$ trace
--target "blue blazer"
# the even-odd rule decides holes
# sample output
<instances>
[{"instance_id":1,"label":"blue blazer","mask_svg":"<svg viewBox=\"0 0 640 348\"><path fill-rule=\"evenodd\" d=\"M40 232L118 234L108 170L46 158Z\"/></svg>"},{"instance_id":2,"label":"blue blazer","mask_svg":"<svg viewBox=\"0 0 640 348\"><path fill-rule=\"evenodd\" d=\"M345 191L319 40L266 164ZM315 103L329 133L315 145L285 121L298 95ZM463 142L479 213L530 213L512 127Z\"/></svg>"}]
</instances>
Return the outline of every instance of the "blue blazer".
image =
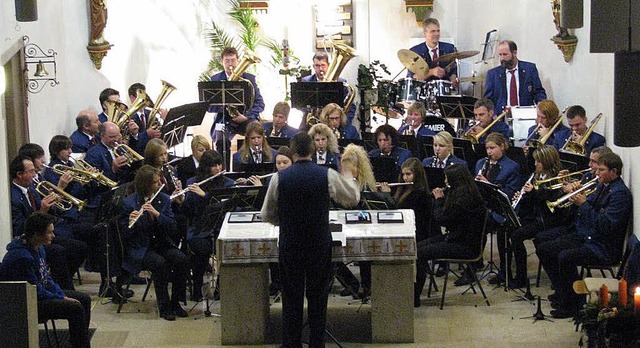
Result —
<instances>
[{"instance_id":1,"label":"blue blazer","mask_svg":"<svg viewBox=\"0 0 640 348\"><path fill-rule=\"evenodd\" d=\"M445 168L451 165L456 163L461 164L465 166L468 166L468 164L465 160L455 157L452 153L447 159L445 163ZM422 162L422 166L425 167L436 167L437 163L437 156L431 156L433 157L428 157L423 160Z\"/></svg>"},{"instance_id":2,"label":"blue blazer","mask_svg":"<svg viewBox=\"0 0 640 348\"><path fill-rule=\"evenodd\" d=\"M122 265L124 269L133 274L138 274L142 269L142 261L152 245L174 246L170 236L171 231L175 230L177 225L171 206L171 202L169 196L163 193L159 193L153 201L152 204L156 210L161 213L157 219L152 220L149 213L145 212L130 230L128 226L130 213L134 210L139 210L141 206L145 203L144 198L135 193L124 199L119 220L120 230L123 236L124 254Z\"/></svg>"},{"instance_id":3,"label":"blue blazer","mask_svg":"<svg viewBox=\"0 0 640 348\"><path fill-rule=\"evenodd\" d=\"M511 199L515 193L521 189L522 183L519 165L515 162L505 156L497 161L496 166L494 166L490 174L487 178L491 183L499 186L501 191L506 194L509 199ZM488 156L479 160L476 164L476 174L482 170L483 174L486 174L485 162L488 160Z\"/></svg>"},{"instance_id":4,"label":"blue blazer","mask_svg":"<svg viewBox=\"0 0 640 348\"><path fill-rule=\"evenodd\" d=\"M241 158L242 154L241 149L233 155L233 170L235 171L239 171L238 169L240 168L241 164L256 164L252 155L247 156L246 158ZM277 151L271 148L269 148L270 153L271 151L272 159L271 163L272 161L275 165L275 157L277 153ZM262 157L263 162L261 163L268 163L266 158L265 158L263 154L263 159Z\"/></svg>"},{"instance_id":5,"label":"blue blazer","mask_svg":"<svg viewBox=\"0 0 640 348\"><path fill-rule=\"evenodd\" d=\"M333 168L339 172L341 167L340 162L340 158L339 154L334 153L330 151L327 151L325 155L326 156L325 160L325 164L321 165L323 166ZM317 157L318 155L316 151L310 160L314 163L317 163L318 159Z\"/></svg>"},{"instance_id":6,"label":"blue blazer","mask_svg":"<svg viewBox=\"0 0 640 348\"><path fill-rule=\"evenodd\" d=\"M585 148L586 156L588 157L593 149L601 146L605 146L605 137L595 132L590 134L590 135L585 144ZM572 133L569 127L565 127L562 132L556 134L553 145L558 149L562 148L570 137Z\"/></svg>"},{"instance_id":7,"label":"blue blazer","mask_svg":"<svg viewBox=\"0 0 640 348\"><path fill-rule=\"evenodd\" d=\"M76 130L71 134L70 138L72 142L72 152L77 153L86 153L90 148L94 146L94 145L88 135L78 130ZM94 135L95 143L96 144L100 142L100 138L98 134Z\"/></svg>"},{"instance_id":8,"label":"blue blazer","mask_svg":"<svg viewBox=\"0 0 640 348\"><path fill-rule=\"evenodd\" d=\"M405 161L412 156L411 152L407 149L396 146L393 146L392 151L391 149L390 157L393 158L397 167L400 168ZM368 154L369 157L381 157L382 155L381 150L378 148L370 151Z\"/></svg>"},{"instance_id":9,"label":"blue blazer","mask_svg":"<svg viewBox=\"0 0 640 348\"><path fill-rule=\"evenodd\" d=\"M564 142L560 143L560 138L564 137L562 135L567 133L570 134L571 132L568 127L562 124L555 129L553 133L549 138L546 143L548 145L552 145L559 150L564 144ZM527 133L529 137L535 129L537 127L534 125L529 128ZM531 140L539 139L539 136L535 136Z\"/></svg>"},{"instance_id":10,"label":"blue blazer","mask_svg":"<svg viewBox=\"0 0 640 348\"><path fill-rule=\"evenodd\" d=\"M424 42L410 48L410 50L416 53L424 59L428 64L429 68L433 68L435 67L434 63L431 58L428 47L425 42ZM455 52L456 50L455 46L452 44L444 42L438 42L438 55L440 56L451 53ZM449 80L451 75L457 74L457 68L452 68L449 72L445 72L445 76L441 79ZM438 66L444 69L451 62L438 61ZM414 73L408 70L407 77L413 77Z\"/></svg>"},{"instance_id":11,"label":"blue blazer","mask_svg":"<svg viewBox=\"0 0 640 348\"><path fill-rule=\"evenodd\" d=\"M611 261L618 259L622 256L622 247L626 233L628 222L632 212L632 194L619 176L605 188L603 183L598 184L596 191L587 197L587 202L579 206L575 218L575 231L584 238L585 246L604 259Z\"/></svg>"},{"instance_id":12,"label":"blue blazer","mask_svg":"<svg viewBox=\"0 0 640 348\"><path fill-rule=\"evenodd\" d=\"M292 138L298 131L297 129L287 124L281 129L280 136L278 137L287 138ZM274 137L271 133L273 129L273 122L265 122L262 124L263 126L266 137Z\"/></svg>"},{"instance_id":13,"label":"blue blazer","mask_svg":"<svg viewBox=\"0 0 640 348\"><path fill-rule=\"evenodd\" d=\"M490 130L489 130L483 134L483 136L478 139L479 143L484 144L486 141L487 136L491 133L496 132L500 133L500 134L504 135L507 140L511 138L511 132L509 126L505 123L501 121L498 121L497 123L492 126ZM465 132L469 130L472 127L466 127Z\"/></svg>"},{"instance_id":14,"label":"blue blazer","mask_svg":"<svg viewBox=\"0 0 640 348\"><path fill-rule=\"evenodd\" d=\"M35 210L32 208L27 199L19 188L15 184L11 183L10 185L11 205L11 213L13 237L21 235L24 231L24 225L28 216L36 210L39 210L41 202L41 197L36 191L32 184L27 189L33 194L36 205Z\"/></svg>"},{"instance_id":15,"label":"blue blazer","mask_svg":"<svg viewBox=\"0 0 640 348\"><path fill-rule=\"evenodd\" d=\"M356 108L355 103L352 103L349 109L346 113L347 119L347 125L352 125L352 122L355 116ZM313 74L302 77L301 82L318 82L316 74ZM347 80L343 78L339 77L337 81L338 82L348 83L347 82ZM349 92L349 88L345 86L344 91L345 98L347 96Z\"/></svg>"},{"instance_id":16,"label":"blue blazer","mask_svg":"<svg viewBox=\"0 0 640 348\"><path fill-rule=\"evenodd\" d=\"M524 61L518 61L519 85L520 87L518 91L520 106L529 106L547 98L546 92L541 83L536 65L532 63ZM491 99L494 103L494 109L497 114L501 113L508 104L507 98L506 81L507 76L506 69L498 65L497 67L490 69L487 73L485 86L484 97Z\"/></svg>"},{"instance_id":17,"label":"blue blazer","mask_svg":"<svg viewBox=\"0 0 640 348\"><path fill-rule=\"evenodd\" d=\"M144 125L138 113L137 113L132 116L132 120L138 125L139 129L138 135L137 139L130 137L129 142L129 146L139 153L144 154L146 146L150 139L148 133L146 132L148 124L151 122L150 113L151 110L144 109L145 121Z\"/></svg>"},{"instance_id":18,"label":"blue blazer","mask_svg":"<svg viewBox=\"0 0 640 348\"><path fill-rule=\"evenodd\" d=\"M354 139L358 140L361 139L359 134L357 130L354 125L347 124L347 125L338 127L338 130L340 134L339 140L340 139Z\"/></svg>"},{"instance_id":19,"label":"blue blazer","mask_svg":"<svg viewBox=\"0 0 640 348\"><path fill-rule=\"evenodd\" d=\"M98 115L100 123L103 123L108 121L108 116L104 113L106 112L103 112Z\"/></svg>"},{"instance_id":20,"label":"blue blazer","mask_svg":"<svg viewBox=\"0 0 640 348\"><path fill-rule=\"evenodd\" d=\"M85 160L91 165L100 171L111 180L118 181L121 174L113 172L112 168L112 164L113 160L109 151L104 143L100 142L100 143L93 147L86 153Z\"/></svg>"},{"instance_id":21,"label":"blue blazer","mask_svg":"<svg viewBox=\"0 0 640 348\"><path fill-rule=\"evenodd\" d=\"M415 134L416 138L418 136L434 136L436 133L423 124L419 127L417 134ZM406 130L411 126L407 124L406 124L402 126L401 126L398 131L399 134L404 134L405 130Z\"/></svg>"},{"instance_id":22,"label":"blue blazer","mask_svg":"<svg viewBox=\"0 0 640 348\"><path fill-rule=\"evenodd\" d=\"M247 73L243 73L241 77L248 80L252 83L255 92L254 103L251 109L242 113L249 119L247 122L260 119L260 113L264 111L265 105L263 98L261 94L254 75ZM216 112L217 114L214 120L210 133L213 135L215 131L215 124L223 122L229 126L227 130L234 134L238 134L234 131L235 125L229 117L226 117L226 110L220 106L212 106L209 110L209 112ZM226 72L222 71L219 73L211 76L211 81L227 81Z\"/></svg>"}]
</instances>

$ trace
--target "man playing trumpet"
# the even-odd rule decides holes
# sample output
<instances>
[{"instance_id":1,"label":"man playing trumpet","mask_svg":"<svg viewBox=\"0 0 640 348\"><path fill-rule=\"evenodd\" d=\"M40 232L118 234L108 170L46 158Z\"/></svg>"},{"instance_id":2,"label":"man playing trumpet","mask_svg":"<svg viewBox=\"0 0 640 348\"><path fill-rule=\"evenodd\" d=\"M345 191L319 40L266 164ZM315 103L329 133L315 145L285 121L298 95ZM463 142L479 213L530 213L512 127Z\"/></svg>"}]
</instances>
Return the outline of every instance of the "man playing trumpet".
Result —
<instances>
[{"instance_id":1,"label":"man playing trumpet","mask_svg":"<svg viewBox=\"0 0 640 348\"><path fill-rule=\"evenodd\" d=\"M585 155L589 156L592 149L605 145L605 137L593 131L589 134L587 134L587 118L585 109L579 105L574 105L569 108L566 113L567 120L569 127L559 134L554 141L554 146L557 148L564 148L568 141L576 143L582 143L584 135L588 137L586 140L584 145Z\"/></svg>"}]
</instances>

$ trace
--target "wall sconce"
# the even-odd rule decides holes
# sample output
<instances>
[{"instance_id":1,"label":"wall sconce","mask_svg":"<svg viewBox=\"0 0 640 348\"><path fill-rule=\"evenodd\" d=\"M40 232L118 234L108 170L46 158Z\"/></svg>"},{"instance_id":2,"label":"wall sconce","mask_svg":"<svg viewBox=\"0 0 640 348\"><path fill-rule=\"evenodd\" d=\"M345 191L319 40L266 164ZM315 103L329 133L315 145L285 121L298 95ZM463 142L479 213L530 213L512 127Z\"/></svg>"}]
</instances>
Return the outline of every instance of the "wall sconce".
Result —
<instances>
[{"instance_id":1,"label":"wall sconce","mask_svg":"<svg viewBox=\"0 0 640 348\"><path fill-rule=\"evenodd\" d=\"M57 80L57 75L56 58L57 52L50 48L46 53L37 45L33 43L29 43L29 36L23 36L24 50L25 57L24 58L26 79L27 81L27 90L32 93L38 93L43 89L48 81L53 88L60 83ZM35 71L32 75L29 68L35 65ZM50 73L52 70L53 74Z\"/></svg>"}]
</instances>

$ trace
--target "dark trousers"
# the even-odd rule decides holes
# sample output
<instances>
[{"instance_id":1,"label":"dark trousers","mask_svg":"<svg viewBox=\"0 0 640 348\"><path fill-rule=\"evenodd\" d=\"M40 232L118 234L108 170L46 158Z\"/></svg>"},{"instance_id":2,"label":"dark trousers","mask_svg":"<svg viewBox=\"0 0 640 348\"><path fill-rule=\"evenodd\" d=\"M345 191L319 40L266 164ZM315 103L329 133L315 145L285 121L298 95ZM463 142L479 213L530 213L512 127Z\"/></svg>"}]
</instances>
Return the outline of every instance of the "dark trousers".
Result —
<instances>
[{"instance_id":1,"label":"dark trousers","mask_svg":"<svg viewBox=\"0 0 640 348\"><path fill-rule=\"evenodd\" d=\"M188 242L190 253L193 285L193 294L196 299L202 296L203 277L209 263L210 256L213 254L213 238L197 238L199 239L194 239Z\"/></svg>"},{"instance_id":2,"label":"dark trousers","mask_svg":"<svg viewBox=\"0 0 640 348\"><path fill-rule=\"evenodd\" d=\"M535 235L534 244L537 250L539 246L547 242L553 241L557 239L562 236L567 235L568 233L569 226L560 226L552 228L539 232Z\"/></svg>"},{"instance_id":3,"label":"dark trousers","mask_svg":"<svg viewBox=\"0 0 640 348\"><path fill-rule=\"evenodd\" d=\"M308 321L310 330L309 347L324 347L324 336L329 288L333 273L331 258L331 246L329 242L324 246L318 246L311 250L286 250L281 244L279 257L281 274L283 317L283 347L302 347L301 340L303 321L303 312L305 289L308 306Z\"/></svg>"},{"instance_id":4,"label":"dark trousers","mask_svg":"<svg viewBox=\"0 0 640 348\"><path fill-rule=\"evenodd\" d=\"M583 237L577 234L569 234L552 241L541 244L537 248L536 252L541 262L547 273L556 292L560 297L562 303L575 304L580 298L573 290L573 282L581 278L577 270L577 266L598 263L603 263L607 261L586 247Z\"/></svg>"},{"instance_id":5,"label":"dark trousers","mask_svg":"<svg viewBox=\"0 0 640 348\"><path fill-rule=\"evenodd\" d=\"M38 300L38 315L39 321L51 319L66 319L69 324L69 339L72 347L90 347L89 330L89 326L91 315L91 298L87 295L80 292L68 290L64 290L65 296L80 301L78 302L61 299L54 299Z\"/></svg>"},{"instance_id":6,"label":"dark trousers","mask_svg":"<svg viewBox=\"0 0 640 348\"><path fill-rule=\"evenodd\" d=\"M414 296L419 297L426 281L428 269L429 271L428 261L431 260L443 258L470 258L475 256L474 251L464 245L447 241L445 239L447 234L443 234L428 238L418 243L417 248L417 270Z\"/></svg>"},{"instance_id":7,"label":"dark trousers","mask_svg":"<svg viewBox=\"0 0 640 348\"><path fill-rule=\"evenodd\" d=\"M180 250L174 247L170 247L160 250L149 250L143 260L143 269L147 269L151 271L154 283L157 300L160 311L168 310L170 302L175 305L186 296L186 281L189 265L189 261L186 255ZM168 282L172 281L172 292L170 297L168 291Z\"/></svg>"},{"instance_id":8,"label":"dark trousers","mask_svg":"<svg viewBox=\"0 0 640 348\"><path fill-rule=\"evenodd\" d=\"M63 289L70 290L74 290L72 278L77 269L80 267L86 258L87 252L87 244L77 239L55 237L52 244L45 247L48 263L50 267L52 279Z\"/></svg>"},{"instance_id":9,"label":"dark trousers","mask_svg":"<svg viewBox=\"0 0 640 348\"><path fill-rule=\"evenodd\" d=\"M527 279L527 254L524 242L526 240L534 238L538 232L544 228L542 222L536 222L538 221L524 225L511 233L511 243L514 259L516 266L516 278L523 279Z\"/></svg>"}]
</instances>

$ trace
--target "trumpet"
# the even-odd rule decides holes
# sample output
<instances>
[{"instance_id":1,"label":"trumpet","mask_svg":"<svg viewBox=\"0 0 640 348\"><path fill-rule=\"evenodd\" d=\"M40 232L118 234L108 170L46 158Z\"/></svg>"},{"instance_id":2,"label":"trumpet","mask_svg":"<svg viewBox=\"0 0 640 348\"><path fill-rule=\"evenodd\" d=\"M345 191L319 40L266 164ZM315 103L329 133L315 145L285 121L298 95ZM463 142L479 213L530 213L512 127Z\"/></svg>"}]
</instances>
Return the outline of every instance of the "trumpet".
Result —
<instances>
[{"instance_id":1,"label":"trumpet","mask_svg":"<svg viewBox=\"0 0 640 348\"><path fill-rule=\"evenodd\" d=\"M559 175L551 178L540 180L535 180L533 183L534 189L536 190L540 189L540 185L554 181L563 179L578 175L582 175L586 172L590 171L590 167L586 169L582 170L562 175ZM562 187L562 183L558 183L556 184L545 188L547 189L557 189Z\"/></svg>"},{"instance_id":2,"label":"trumpet","mask_svg":"<svg viewBox=\"0 0 640 348\"><path fill-rule=\"evenodd\" d=\"M114 152L117 158L118 157L123 156L127 159L126 164L127 166L131 166L134 162L140 161L144 159L144 157L139 154L128 146L129 145L116 143L116 147L114 148Z\"/></svg>"},{"instance_id":3,"label":"trumpet","mask_svg":"<svg viewBox=\"0 0 640 348\"><path fill-rule=\"evenodd\" d=\"M569 207L572 203L569 199L579 193L583 192L587 196L594 192L598 183L598 176L596 176L587 182L579 189L563 196L557 200L552 202L547 200L546 204L549 210L553 213L556 208L565 208Z\"/></svg>"},{"instance_id":4,"label":"trumpet","mask_svg":"<svg viewBox=\"0 0 640 348\"><path fill-rule=\"evenodd\" d=\"M86 203L86 201L83 201L71 195L52 183L44 180L39 182L36 187L36 191L41 195L45 197L52 193L54 193L61 198L53 205L60 209L67 211L73 208L73 206L78 207L78 211L81 211Z\"/></svg>"},{"instance_id":5,"label":"trumpet","mask_svg":"<svg viewBox=\"0 0 640 348\"><path fill-rule=\"evenodd\" d=\"M66 172L70 172L72 177L72 181L75 181L82 184L87 184L92 180L91 173L77 168L61 164L57 164L53 166L50 166L44 163L43 166L50 169L55 173L62 176Z\"/></svg>"},{"instance_id":6,"label":"trumpet","mask_svg":"<svg viewBox=\"0 0 640 348\"><path fill-rule=\"evenodd\" d=\"M131 229L143 214L145 212L144 211L142 207L138 210L138 214L135 218L131 219L128 225L128 228ZM145 204L147 203L151 203L163 189L165 185L166 184L162 184L160 187L149 200L144 203Z\"/></svg>"},{"instance_id":7,"label":"trumpet","mask_svg":"<svg viewBox=\"0 0 640 348\"><path fill-rule=\"evenodd\" d=\"M413 185L413 182L403 182L399 183L388 183L386 184L390 187L403 186L409 185ZM376 187L380 187L384 184L380 182L377 182L376 185Z\"/></svg>"},{"instance_id":8,"label":"trumpet","mask_svg":"<svg viewBox=\"0 0 640 348\"><path fill-rule=\"evenodd\" d=\"M209 177L199 182L195 183L196 186L200 186L205 183L218 177L225 174L226 172L227 171L223 171L219 173ZM171 195L170 198L172 200L188 192L189 188L187 187L178 192Z\"/></svg>"},{"instance_id":9,"label":"trumpet","mask_svg":"<svg viewBox=\"0 0 640 348\"><path fill-rule=\"evenodd\" d=\"M86 172L91 176L91 179L95 180L98 184L112 188L118 185L117 182L110 179L87 162L83 159L78 159L75 163L77 167Z\"/></svg>"}]
</instances>

